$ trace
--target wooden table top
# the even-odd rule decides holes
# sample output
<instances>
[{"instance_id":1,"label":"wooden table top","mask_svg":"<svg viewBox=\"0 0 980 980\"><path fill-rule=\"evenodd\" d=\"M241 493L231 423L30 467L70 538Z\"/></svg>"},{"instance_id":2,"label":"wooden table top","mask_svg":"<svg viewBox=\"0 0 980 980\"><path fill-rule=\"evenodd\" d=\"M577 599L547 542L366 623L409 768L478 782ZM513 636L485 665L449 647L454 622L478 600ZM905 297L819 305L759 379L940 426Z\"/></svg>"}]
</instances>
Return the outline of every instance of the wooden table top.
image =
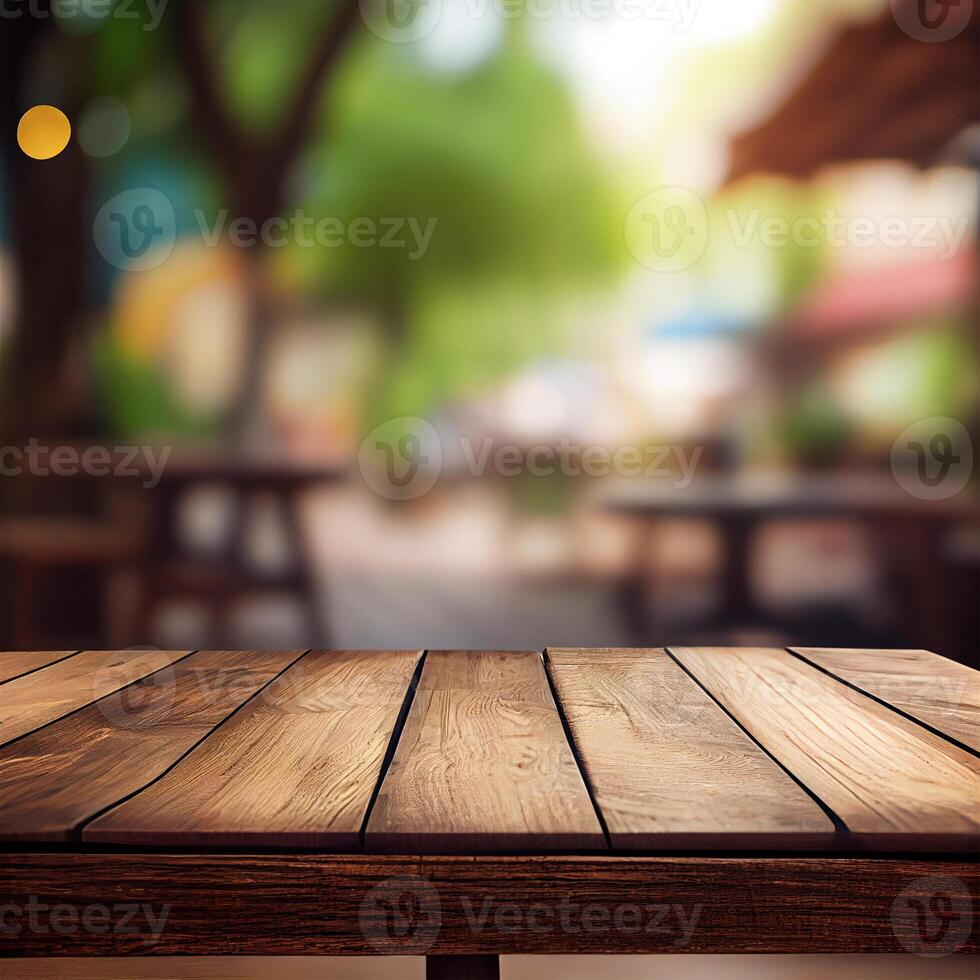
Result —
<instances>
[{"instance_id":1,"label":"wooden table top","mask_svg":"<svg viewBox=\"0 0 980 980\"><path fill-rule=\"evenodd\" d=\"M19 849L69 845L77 852L130 848L304 850L330 854L445 855L600 855L697 852L822 853L880 852L974 854L980 842L980 673L924 651L670 648L528 652L134 651L0 654L0 840Z\"/></svg>"},{"instance_id":2,"label":"wooden table top","mask_svg":"<svg viewBox=\"0 0 980 980\"><path fill-rule=\"evenodd\" d=\"M975 520L980 510L976 494L965 492L945 500L923 500L906 493L891 475L869 474L805 475L767 471L730 476L702 477L683 487L664 481L619 480L602 495L602 504L607 510L630 515L660 517L681 516L761 518L794 517L903 517L927 519Z\"/></svg>"}]
</instances>

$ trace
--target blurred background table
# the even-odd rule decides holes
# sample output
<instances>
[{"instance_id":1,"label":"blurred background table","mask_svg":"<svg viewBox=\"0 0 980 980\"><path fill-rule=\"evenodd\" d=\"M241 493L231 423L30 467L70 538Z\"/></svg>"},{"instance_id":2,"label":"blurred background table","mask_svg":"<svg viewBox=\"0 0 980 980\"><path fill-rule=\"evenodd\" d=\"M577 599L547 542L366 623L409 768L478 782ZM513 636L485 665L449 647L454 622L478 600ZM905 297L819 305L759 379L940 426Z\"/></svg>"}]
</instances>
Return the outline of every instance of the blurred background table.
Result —
<instances>
[{"instance_id":1,"label":"blurred background table","mask_svg":"<svg viewBox=\"0 0 980 980\"><path fill-rule=\"evenodd\" d=\"M338 484L347 476L347 467L335 462L307 462L271 454L250 457L199 449L177 449L161 460L158 472L151 471L143 458L111 477L77 473L70 478L78 494L88 493L93 516L33 515L4 521L0 538L0 552L17 569L18 597L13 638L18 649L35 649L43 639L39 591L43 577L66 569L89 568L108 575L107 592L121 593L106 599L106 635L120 646L146 644L154 635L153 618L161 603L178 597L206 607L209 619L208 638L213 646L227 644L227 617L233 605L248 596L283 592L302 604L310 636L325 643L330 634L325 608L303 529L302 504L304 496L314 488ZM188 551L180 532L182 503L203 489L223 496L218 533L204 535L218 542L214 549ZM265 503L280 539L280 559L270 567L258 566L249 548L249 526L256 520L255 505ZM116 452L112 461L122 463L122 453ZM80 457L87 447L74 447Z\"/></svg>"},{"instance_id":2,"label":"blurred background table","mask_svg":"<svg viewBox=\"0 0 980 980\"><path fill-rule=\"evenodd\" d=\"M718 529L721 546L718 602L713 620L705 623L705 629L757 629L773 624L773 616L759 601L753 582L753 545L762 526L780 520L832 519L856 522L869 532L896 586L912 628L944 650L955 641L956 621L952 608L956 590L941 570L950 565L943 552L959 527L975 527L980 517L978 500L967 492L945 501L923 501L909 495L890 477L866 475L801 478L795 475L761 474L700 479L682 489L663 481L630 481L603 497L605 509L635 519L637 527L632 564L623 589L623 612L638 638L656 631L647 600L649 577L647 559L659 522L673 517L709 522Z\"/></svg>"}]
</instances>

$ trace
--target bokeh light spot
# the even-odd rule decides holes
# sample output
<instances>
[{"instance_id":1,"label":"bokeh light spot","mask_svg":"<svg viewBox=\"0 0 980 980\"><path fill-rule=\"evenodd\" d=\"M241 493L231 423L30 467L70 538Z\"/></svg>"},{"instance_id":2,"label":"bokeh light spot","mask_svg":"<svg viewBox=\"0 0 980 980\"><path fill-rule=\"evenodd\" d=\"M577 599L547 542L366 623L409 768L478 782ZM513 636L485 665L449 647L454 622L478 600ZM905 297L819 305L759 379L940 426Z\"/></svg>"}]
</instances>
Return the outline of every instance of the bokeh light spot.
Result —
<instances>
[{"instance_id":1,"label":"bokeh light spot","mask_svg":"<svg viewBox=\"0 0 980 980\"><path fill-rule=\"evenodd\" d=\"M123 148L129 138L132 128L129 112L119 100L109 97L98 97L90 100L85 107L78 128L78 141L83 151L91 157L109 157Z\"/></svg>"},{"instance_id":2,"label":"bokeh light spot","mask_svg":"<svg viewBox=\"0 0 980 980\"><path fill-rule=\"evenodd\" d=\"M18 144L26 155L38 160L45 160L55 157L65 149L71 137L71 125L66 115L54 106L46 105L38 105L28 110L20 120L17 132Z\"/></svg>"}]
</instances>

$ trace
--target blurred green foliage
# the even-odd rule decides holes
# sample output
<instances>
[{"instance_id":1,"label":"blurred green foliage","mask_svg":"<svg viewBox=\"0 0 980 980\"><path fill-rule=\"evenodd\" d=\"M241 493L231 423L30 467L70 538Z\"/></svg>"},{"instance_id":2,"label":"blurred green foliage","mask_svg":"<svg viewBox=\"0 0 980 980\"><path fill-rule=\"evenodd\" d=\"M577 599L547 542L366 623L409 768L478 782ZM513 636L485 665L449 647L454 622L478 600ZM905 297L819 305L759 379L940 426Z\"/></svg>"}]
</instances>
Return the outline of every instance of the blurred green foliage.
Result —
<instances>
[{"instance_id":1,"label":"blurred green foliage","mask_svg":"<svg viewBox=\"0 0 980 980\"><path fill-rule=\"evenodd\" d=\"M110 420L115 434L125 437L179 436L190 439L205 438L214 433L221 420L217 418L203 418L187 410L176 395L162 367L156 363L137 360L127 354L109 334L100 334L94 341L91 358L100 411Z\"/></svg>"},{"instance_id":2,"label":"blurred green foliage","mask_svg":"<svg viewBox=\"0 0 980 980\"><path fill-rule=\"evenodd\" d=\"M388 343L387 362L366 398L366 424L383 417L423 412L495 380L532 357L557 351L560 337L552 327L556 312L571 295L586 295L610 283L626 261L613 185L586 141L569 91L558 73L539 62L515 20L496 51L468 71L445 73L426 66L415 53L382 41L363 29L324 88L317 126L289 182L289 206L316 220L336 216L347 226L356 219L415 219L422 227L435 218L432 240L422 259L403 248L357 248L349 242L332 248L290 246L275 255L310 297L374 310ZM221 0L209 6L209 29L225 92L238 119L257 134L271 131L289 105L328 10L305 0L270 5L249 0ZM115 23L101 33L99 86L125 98L181 71L177 37L164 46ZM174 158L175 141L204 172L193 184L213 187L217 177L188 116L188 92L185 85L178 90L183 115L175 132L158 132L154 137L160 158ZM133 145L152 153L154 141L139 143L139 119ZM207 211L229 205L208 195Z\"/></svg>"},{"instance_id":3,"label":"blurred green foliage","mask_svg":"<svg viewBox=\"0 0 980 980\"><path fill-rule=\"evenodd\" d=\"M318 291L379 309L395 361L369 404L372 416L419 413L502 375L530 357L554 351L557 337L548 322L563 299L608 285L626 257L610 183L586 143L570 97L558 75L536 62L517 25L494 56L468 73L448 76L430 71L393 45L365 43L324 107L333 135L311 146L300 178L309 185L308 207L315 216L333 215L348 223L363 215L377 221L392 216L414 219L421 226L436 218L431 244L422 259L412 258L409 249L344 247L307 250L299 257Z\"/></svg>"}]
</instances>

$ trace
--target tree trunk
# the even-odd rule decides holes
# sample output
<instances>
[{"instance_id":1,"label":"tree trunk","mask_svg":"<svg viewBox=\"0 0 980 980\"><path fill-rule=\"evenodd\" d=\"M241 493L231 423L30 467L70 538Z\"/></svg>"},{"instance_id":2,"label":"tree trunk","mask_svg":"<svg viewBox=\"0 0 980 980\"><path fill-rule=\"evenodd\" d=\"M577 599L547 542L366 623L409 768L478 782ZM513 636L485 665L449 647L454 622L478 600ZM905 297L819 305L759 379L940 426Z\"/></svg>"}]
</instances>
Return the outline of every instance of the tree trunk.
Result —
<instances>
[{"instance_id":1,"label":"tree trunk","mask_svg":"<svg viewBox=\"0 0 980 980\"><path fill-rule=\"evenodd\" d=\"M0 106L2 121L0 147L9 184L16 306L12 332L4 347L0 391L0 439L3 445L23 447L32 437L43 443L62 438L85 438L95 431L96 419L86 385L87 305L89 300L87 258L91 253L92 235L87 208L89 180L87 161L73 140L60 155L45 161L31 159L20 150L15 136L20 116L33 104L27 84L41 46L54 45L63 71L61 96L50 96L69 117L75 120L85 91L84 76L89 48L84 39L63 36L51 27L51 19L25 17L5 21L2 39ZM0 498L0 508L5 512L40 501L20 498L21 483L10 481Z\"/></svg>"}]
</instances>

